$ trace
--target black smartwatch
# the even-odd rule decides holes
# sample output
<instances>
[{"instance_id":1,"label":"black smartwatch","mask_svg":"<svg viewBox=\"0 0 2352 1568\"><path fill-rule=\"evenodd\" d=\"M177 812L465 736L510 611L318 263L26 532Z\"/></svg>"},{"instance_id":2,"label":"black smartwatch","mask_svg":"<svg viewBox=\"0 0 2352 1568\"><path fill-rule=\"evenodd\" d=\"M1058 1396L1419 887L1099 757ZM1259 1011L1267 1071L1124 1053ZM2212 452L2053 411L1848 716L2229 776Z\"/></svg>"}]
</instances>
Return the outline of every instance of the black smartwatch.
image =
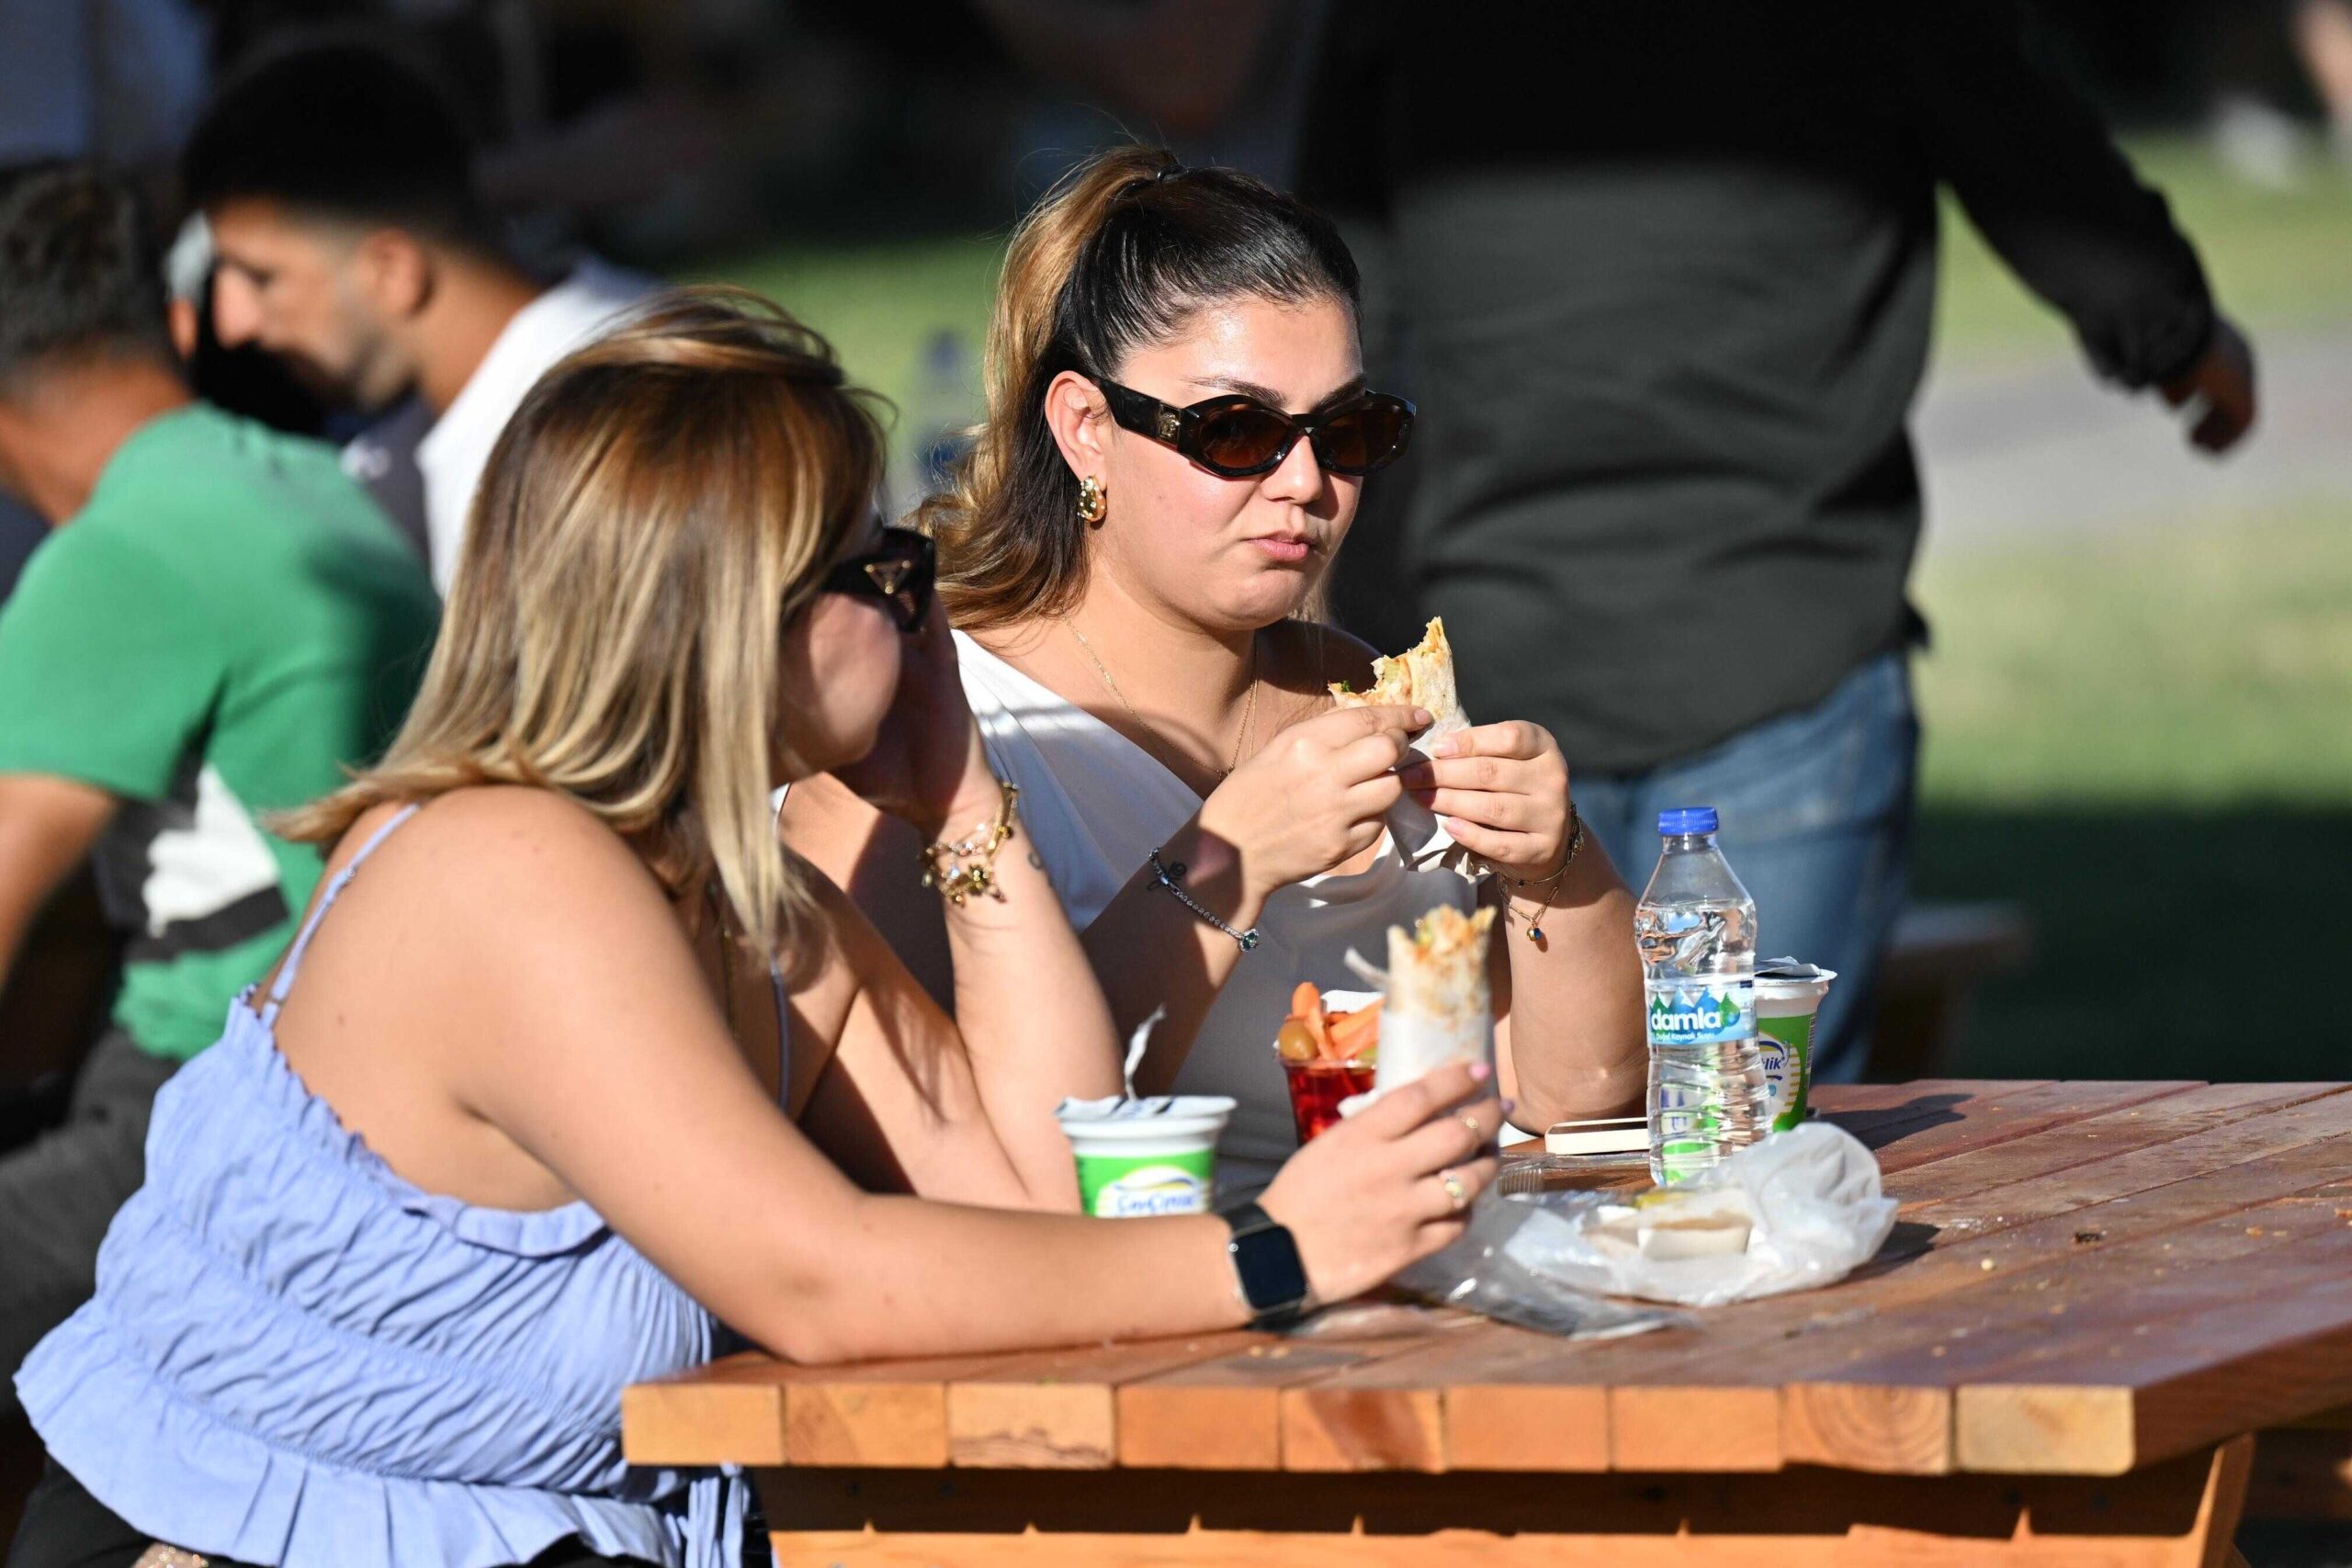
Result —
<instances>
[{"instance_id":1,"label":"black smartwatch","mask_svg":"<svg viewBox=\"0 0 2352 1568\"><path fill-rule=\"evenodd\" d=\"M1233 1231L1227 1247L1234 1262L1240 1297L1252 1314L1250 1326L1262 1329L1279 1328L1295 1322L1310 1308L1312 1293L1295 1242L1290 1232L1253 1202L1242 1204L1222 1215Z\"/></svg>"}]
</instances>

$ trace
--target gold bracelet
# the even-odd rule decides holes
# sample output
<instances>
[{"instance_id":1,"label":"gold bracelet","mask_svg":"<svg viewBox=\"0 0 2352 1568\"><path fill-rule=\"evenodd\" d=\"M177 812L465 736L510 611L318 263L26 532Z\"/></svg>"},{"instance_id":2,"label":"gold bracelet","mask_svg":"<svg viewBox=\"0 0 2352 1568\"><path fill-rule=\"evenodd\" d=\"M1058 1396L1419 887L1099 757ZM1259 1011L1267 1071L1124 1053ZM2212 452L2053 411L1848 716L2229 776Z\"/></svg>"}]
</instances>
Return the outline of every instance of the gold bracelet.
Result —
<instances>
[{"instance_id":1,"label":"gold bracelet","mask_svg":"<svg viewBox=\"0 0 2352 1568\"><path fill-rule=\"evenodd\" d=\"M993 874L993 861L1002 846L1015 836L1015 818L1019 791L1015 785L999 779L1001 803L995 821L977 827L972 834L956 843L933 842L920 851L922 886L938 889L952 906L961 908L969 898L986 895L1002 903L1006 898Z\"/></svg>"},{"instance_id":2,"label":"gold bracelet","mask_svg":"<svg viewBox=\"0 0 2352 1568\"><path fill-rule=\"evenodd\" d=\"M1561 882L1577 859L1585 842L1585 827L1577 807L1571 801L1571 830L1565 857L1559 869L1546 878L1525 880L1506 876L1506 880L1516 889L1538 885L1547 890L1537 901L1534 911L1525 917L1527 941L1539 943L1543 939L1540 919L1542 911L1548 907Z\"/></svg>"}]
</instances>

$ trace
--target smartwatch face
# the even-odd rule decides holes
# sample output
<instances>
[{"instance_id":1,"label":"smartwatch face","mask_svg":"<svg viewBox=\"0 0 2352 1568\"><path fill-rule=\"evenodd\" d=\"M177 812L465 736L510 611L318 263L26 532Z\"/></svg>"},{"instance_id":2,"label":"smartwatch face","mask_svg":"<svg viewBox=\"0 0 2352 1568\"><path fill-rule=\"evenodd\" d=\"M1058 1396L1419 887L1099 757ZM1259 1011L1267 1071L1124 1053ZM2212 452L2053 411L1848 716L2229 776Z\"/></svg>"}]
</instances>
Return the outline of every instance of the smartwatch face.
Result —
<instances>
[{"instance_id":1,"label":"smartwatch face","mask_svg":"<svg viewBox=\"0 0 2352 1568\"><path fill-rule=\"evenodd\" d=\"M1308 1284L1294 1238L1286 1229L1276 1226L1236 1235L1230 1245L1246 1301L1254 1312L1262 1313L1300 1306L1308 1295Z\"/></svg>"}]
</instances>

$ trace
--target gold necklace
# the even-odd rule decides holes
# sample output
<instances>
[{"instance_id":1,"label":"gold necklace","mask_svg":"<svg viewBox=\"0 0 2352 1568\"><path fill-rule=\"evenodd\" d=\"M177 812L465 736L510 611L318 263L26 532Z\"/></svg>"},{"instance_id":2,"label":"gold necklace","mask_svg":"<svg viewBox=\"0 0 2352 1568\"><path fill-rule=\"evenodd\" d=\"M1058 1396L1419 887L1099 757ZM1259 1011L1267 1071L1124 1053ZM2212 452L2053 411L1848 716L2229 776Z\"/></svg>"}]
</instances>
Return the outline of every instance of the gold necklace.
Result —
<instances>
[{"instance_id":1,"label":"gold necklace","mask_svg":"<svg viewBox=\"0 0 2352 1568\"><path fill-rule=\"evenodd\" d=\"M1139 728L1165 741L1165 737L1140 716L1125 695L1084 635L1068 616L1059 617L1079 644L1105 686ZM1256 674L1256 643L1253 636L1250 659L1249 692L1232 760L1221 773L1220 777L1229 777L1240 761L1252 734L1259 685Z\"/></svg>"}]
</instances>

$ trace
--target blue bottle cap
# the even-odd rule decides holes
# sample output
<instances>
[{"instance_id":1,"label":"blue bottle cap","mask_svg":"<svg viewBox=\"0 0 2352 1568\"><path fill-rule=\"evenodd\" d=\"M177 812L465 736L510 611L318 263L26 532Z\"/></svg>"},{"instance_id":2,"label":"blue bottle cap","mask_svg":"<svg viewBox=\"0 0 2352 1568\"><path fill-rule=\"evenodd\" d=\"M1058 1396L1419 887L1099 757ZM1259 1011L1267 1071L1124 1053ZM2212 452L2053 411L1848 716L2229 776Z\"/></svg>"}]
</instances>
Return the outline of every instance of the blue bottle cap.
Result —
<instances>
[{"instance_id":1,"label":"blue bottle cap","mask_svg":"<svg viewBox=\"0 0 2352 1568\"><path fill-rule=\"evenodd\" d=\"M1678 836L1696 834L1713 834L1719 829L1718 813L1713 806L1666 809L1660 812L1657 821L1657 830L1661 836Z\"/></svg>"}]
</instances>

